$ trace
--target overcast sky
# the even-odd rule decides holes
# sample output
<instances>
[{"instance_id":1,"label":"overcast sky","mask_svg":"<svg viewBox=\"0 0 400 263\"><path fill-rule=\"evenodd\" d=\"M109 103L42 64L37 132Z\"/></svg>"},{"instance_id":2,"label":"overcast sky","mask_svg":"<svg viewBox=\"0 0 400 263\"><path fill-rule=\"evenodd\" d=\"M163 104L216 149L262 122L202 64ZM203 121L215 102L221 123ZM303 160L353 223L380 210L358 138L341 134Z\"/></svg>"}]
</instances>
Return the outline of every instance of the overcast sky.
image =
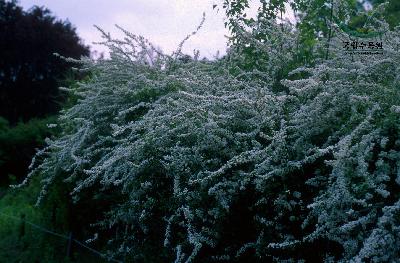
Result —
<instances>
[{"instance_id":1,"label":"overcast sky","mask_svg":"<svg viewBox=\"0 0 400 263\"><path fill-rule=\"evenodd\" d=\"M50 9L58 18L67 19L77 27L77 31L80 37L84 40L86 45L101 40L99 32L93 26L94 24L99 26L116 37L123 35L114 27L115 23L136 34L142 35L150 40L157 46L161 47L163 51L169 53L176 49L181 40L198 26L201 20L203 12L206 12L206 20L202 29L185 44L183 51L193 55L193 49L199 49L201 55L211 58L219 50L222 55L225 51L227 39L223 35L228 35L228 31L224 28L223 19L223 10L213 10L212 7L216 1L210 0L117 0L113 1L107 0L18 0L24 9L28 9L34 5L44 6ZM94 46L94 49L104 51L104 47Z\"/></svg>"}]
</instances>

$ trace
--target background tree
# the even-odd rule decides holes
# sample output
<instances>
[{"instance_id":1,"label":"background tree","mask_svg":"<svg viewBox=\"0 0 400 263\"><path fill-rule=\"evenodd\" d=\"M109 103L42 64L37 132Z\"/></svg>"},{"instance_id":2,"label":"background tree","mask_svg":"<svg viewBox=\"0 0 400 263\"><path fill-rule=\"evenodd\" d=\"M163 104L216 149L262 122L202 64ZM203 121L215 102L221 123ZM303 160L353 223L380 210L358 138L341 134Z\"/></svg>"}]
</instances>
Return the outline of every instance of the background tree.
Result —
<instances>
[{"instance_id":1,"label":"background tree","mask_svg":"<svg viewBox=\"0 0 400 263\"><path fill-rule=\"evenodd\" d=\"M58 111L65 97L58 88L59 82L69 69L71 65L54 56L53 53L58 53L64 56L76 58L89 55L89 48L83 45L70 21L62 21L53 16L49 10L42 7L35 6L28 11L23 11L16 1L10 1L0 0L0 115L8 119L11 124L15 124L20 119L25 121L33 117L41 117Z\"/></svg>"},{"instance_id":2,"label":"background tree","mask_svg":"<svg viewBox=\"0 0 400 263\"><path fill-rule=\"evenodd\" d=\"M57 112L61 108L61 103L66 101L67 96L57 88L61 85L72 84L77 76L70 69L72 64L55 56L54 53L58 53L64 56L76 58L89 55L89 50L87 46L83 45L70 21L63 21L54 17L48 9L41 7L33 7L29 11L25 11L19 6L17 1L10 1L0 0L0 186L9 184L11 178L19 180L25 176L31 159L35 152L35 148L40 147L44 141L45 137L52 134L46 125L50 122L54 122L54 118L47 117Z\"/></svg>"},{"instance_id":3,"label":"background tree","mask_svg":"<svg viewBox=\"0 0 400 263\"><path fill-rule=\"evenodd\" d=\"M295 29L300 36L296 45L296 54L291 62L285 65L283 70L281 70L278 79L285 78L290 70L304 64L310 65L314 65L316 61L322 59L326 60L329 56L330 42L334 35L333 24L340 24L340 26L349 26L350 28L359 29L365 26L366 16L377 15L374 10L367 10L367 3L372 4L374 8L385 1L383 0L360 1L352 0L274 0L268 1L262 0L254 2L259 2L259 6L256 17L250 17L248 14L250 0L224 0L222 6L225 11L226 17L225 26L230 30L232 35L231 42L231 47L242 49L241 53L245 56L250 63L244 63L242 69L247 70L259 67L259 61L262 55L255 52L256 48L241 36L243 30L255 33L255 39L262 42L268 40L269 36L266 32L260 32L260 28L265 27L263 24L268 23L272 20L276 20L280 22L281 31L284 31L285 17L288 12L288 7L291 8L296 19ZM398 24L398 12L400 5L397 1L389 1L383 16L392 27ZM283 43L276 42L277 50L282 50Z\"/></svg>"},{"instance_id":4,"label":"background tree","mask_svg":"<svg viewBox=\"0 0 400 263\"><path fill-rule=\"evenodd\" d=\"M89 49L81 43L74 27L67 21L63 21L53 16L49 10L42 7L33 7L29 11L25 11L19 6L17 1L8 1L0 0L0 248L0 262L66 262L65 254L58 251L66 251L66 244L63 239L55 239L47 233L27 228L22 233L17 230L22 223L6 215L21 218L22 214L26 220L60 233L67 233L71 231L70 222L71 215L76 211L69 208L70 204L65 199L67 188L63 185L52 189L52 196L47 206L42 209L35 209L32 204L39 186L30 187L23 192L16 192L9 189L9 185L24 178L36 149L43 146L45 138L54 136L58 132L56 127L50 129L49 124L56 124L56 114L59 108L67 108L76 102L77 97L67 96L59 91L58 86L67 86L71 88L76 84L77 77L82 78L69 68L74 64L68 63L52 54L56 52L67 57L79 58L83 55L89 55ZM80 253L79 262L94 262L93 258L84 259L85 251L81 252L74 249L72 253Z\"/></svg>"},{"instance_id":5,"label":"background tree","mask_svg":"<svg viewBox=\"0 0 400 263\"><path fill-rule=\"evenodd\" d=\"M387 6L385 10L384 15L385 19L392 28L395 26L399 25L400 19L400 1L394 0L369 0L365 1L368 2L373 5L373 7L383 3L387 3Z\"/></svg>"}]
</instances>

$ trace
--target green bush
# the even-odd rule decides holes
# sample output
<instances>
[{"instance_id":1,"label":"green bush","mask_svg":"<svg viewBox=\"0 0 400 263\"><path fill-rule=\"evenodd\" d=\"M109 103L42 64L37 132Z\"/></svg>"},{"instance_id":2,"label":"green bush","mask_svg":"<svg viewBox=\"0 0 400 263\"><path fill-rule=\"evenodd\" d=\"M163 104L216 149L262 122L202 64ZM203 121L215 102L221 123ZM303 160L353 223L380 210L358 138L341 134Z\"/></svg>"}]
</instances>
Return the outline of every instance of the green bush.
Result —
<instances>
[{"instance_id":1,"label":"green bush","mask_svg":"<svg viewBox=\"0 0 400 263\"><path fill-rule=\"evenodd\" d=\"M57 239L46 233L35 228L28 224L23 224L20 219L23 219L38 225L54 230L51 224L51 218L44 208L38 208L34 206L36 197L38 193L40 185L38 180L34 180L29 187L20 191L8 191L0 200L0 248L0 262L60 262L60 253L57 251L63 250L61 256L65 258L65 241ZM61 231L61 227L56 230Z\"/></svg>"},{"instance_id":2,"label":"green bush","mask_svg":"<svg viewBox=\"0 0 400 263\"><path fill-rule=\"evenodd\" d=\"M56 123L56 117L50 117L43 119L33 119L25 123L21 122L14 126L9 126L8 121L0 117L0 185L4 186L17 181L21 181L26 175L28 172L28 167L36 151L37 148L43 147L45 138L55 134L56 129L48 128L48 124Z\"/></svg>"},{"instance_id":3,"label":"green bush","mask_svg":"<svg viewBox=\"0 0 400 263\"><path fill-rule=\"evenodd\" d=\"M115 40L105 33L105 44L111 48L111 59L97 61L81 60L85 67L95 73L90 81L81 83L74 91L79 98L77 104L64 111L59 119L63 135L48 141L47 147L37 154L32 171L20 187L39 176L43 183L38 202L52 199L50 192L62 184L62 189L70 193L78 220L72 221L78 234L89 237L98 232L97 245L108 249L110 254L130 262L357 262L396 262L400 255L400 138L400 90L400 27L391 32L384 21L374 21L388 30L383 37L385 53L374 56L355 56L347 54L341 45L343 40L351 41L353 36L344 32L315 40L315 63L297 66L297 45L303 36L292 25L278 25L275 20L259 18L253 31L238 30L239 46L229 51L225 58L215 61L181 60L179 51L169 56L159 52L143 38L127 32L124 40ZM323 6L333 12L341 10L341 0ZM251 63L249 53L256 55L258 59ZM265 39L256 38L265 32Z\"/></svg>"}]
</instances>

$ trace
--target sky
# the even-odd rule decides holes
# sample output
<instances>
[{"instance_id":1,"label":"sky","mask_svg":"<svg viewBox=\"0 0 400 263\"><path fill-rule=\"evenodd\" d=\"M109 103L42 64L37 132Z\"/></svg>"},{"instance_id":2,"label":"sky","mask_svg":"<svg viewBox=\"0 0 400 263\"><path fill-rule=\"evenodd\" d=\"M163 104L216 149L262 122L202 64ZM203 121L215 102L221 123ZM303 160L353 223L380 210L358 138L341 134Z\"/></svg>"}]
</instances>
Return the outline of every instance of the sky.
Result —
<instances>
[{"instance_id":1,"label":"sky","mask_svg":"<svg viewBox=\"0 0 400 263\"><path fill-rule=\"evenodd\" d=\"M211 58L219 51L221 55L225 53L227 40L225 36L230 34L224 27L224 10L213 10L213 4L218 2L211 0L117 0L113 1L107 0L19 0L20 5L26 10L35 5L48 7L59 19L68 19L77 29L78 35L84 40L85 44L92 46L92 50L104 52L107 57L107 48L91 43L101 41L101 35L93 25L98 26L116 38L121 38L123 34L114 26L116 24L137 35L141 35L148 39L156 46L160 47L165 52L170 54L177 48L178 44L200 24L203 12L207 13L203 28L194 36L189 39L183 48L184 53L193 54L193 49L200 50L200 56Z\"/></svg>"}]
</instances>

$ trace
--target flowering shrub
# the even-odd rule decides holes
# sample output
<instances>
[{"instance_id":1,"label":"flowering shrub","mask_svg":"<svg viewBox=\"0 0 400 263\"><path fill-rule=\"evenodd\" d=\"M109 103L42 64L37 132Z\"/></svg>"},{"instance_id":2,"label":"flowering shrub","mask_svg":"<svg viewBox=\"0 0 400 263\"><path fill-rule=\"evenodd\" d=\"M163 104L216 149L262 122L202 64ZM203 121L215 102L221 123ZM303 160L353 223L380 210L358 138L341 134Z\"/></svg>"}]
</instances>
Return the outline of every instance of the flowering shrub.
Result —
<instances>
[{"instance_id":1,"label":"flowering shrub","mask_svg":"<svg viewBox=\"0 0 400 263\"><path fill-rule=\"evenodd\" d=\"M246 45L231 50L226 57L216 61L183 60L179 50L170 56L162 54L144 39L127 32L125 40L113 40L108 34L102 34L111 51L111 59L95 61L84 59L80 61L85 69L93 72L93 80L81 84L75 94L81 98L76 105L64 112L60 119L64 134L38 153L32 164L32 170L25 182L38 173L44 175L41 199L56 180L62 179L73 185L72 196L77 203L81 197L104 198L100 193L110 193L114 204L104 208L104 217L97 222L98 231L106 229L114 234L109 243L109 252L133 262L215 262L300 261L383 262L394 261L399 257L400 237L399 225L400 205L399 194L400 186L399 93L400 75L399 30L386 33L384 56L353 56L343 53L339 37L349 37L344 34L331 38L329 59L320 61L313 67L302 66L290 72L276 90L278 73L293 61L298 36L290 26L281 27L269 21L258 28L271 36L261 42L255 37L256 31L242 35L255 51L266 56L259 56L260 67L242 68L247 58L241 54Z\"/></svg>"}]
</instances>

